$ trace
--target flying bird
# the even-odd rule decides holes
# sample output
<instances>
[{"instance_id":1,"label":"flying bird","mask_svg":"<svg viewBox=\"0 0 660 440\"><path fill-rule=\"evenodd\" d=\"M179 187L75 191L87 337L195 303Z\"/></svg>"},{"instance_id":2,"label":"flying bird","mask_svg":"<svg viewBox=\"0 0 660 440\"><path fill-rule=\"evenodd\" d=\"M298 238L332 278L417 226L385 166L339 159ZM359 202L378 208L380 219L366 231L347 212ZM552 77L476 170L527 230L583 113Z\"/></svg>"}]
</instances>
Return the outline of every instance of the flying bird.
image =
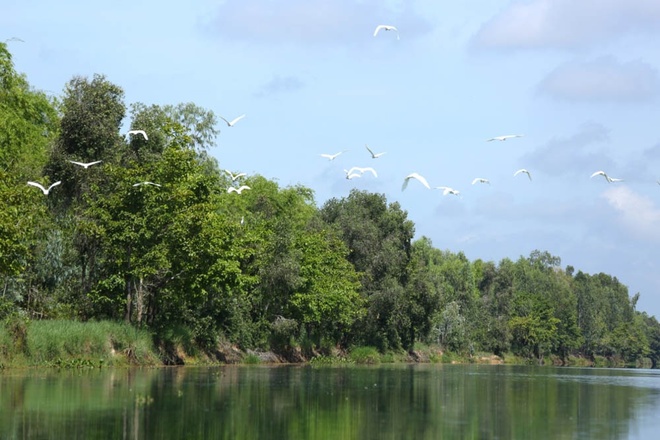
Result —
<instances>
[{"instance_id":1,"label":"flying bird","mask_svg":"<svg viewBox=\"0 0 660 440\"><path fill-rule=\"evenodd\" d=\"M380 157L385 154L387 152L375 153L365 144L366 149L368 150L371 155L373 159L376 159Z\"/></svg>"},{"instance_id":2,"label":"flying bird","mask_svg":"<svg viewBox=\"0 0 660 440\"><path fill-rule=\"evenodd\" d=\"M523 173L527 174L530 181L532 180L531 175L529 171L525 169L520 169L514 173L514 177L519 174L522 173Z\"/></svg>"},{"instance_id":3,"label":"flying bird","mask_svg":"<svg viewBox=\"0 0 660 440\"><path fill-rule=\"evenodd\" d=\"M406 176L404 182L402 186L402 191L406 189L410 180L411 179L415 179L417 180L424 185L427 189L431 189L430 186L424 177L415 172L410 174Z\"/></svg>"},{"instance_id":4,"label":"flying bird","mask_svg":"<svg viewBox=\"0 0 660 440\"><path fill-rule=\"evenodd\" d=\"M225 121L228 127L233 127L239 120L243 119L246 115L244 114L230 121L221 116L220 117L221 119Z\"/></svg>"},{"instance_id":5,"label":"flying bird","mask_svg":"<svg viewBox=\"0 0 660 440\"><path fill-rule=\"evenodd\" d=\"M61 181L58 181L50 185L47 189L45 188L40 184L36 182L28 181L27 184L38 188L42 191L44 195L48 195L51 189L56 186L61 184Z\"/></svg>"},{"instance_id":6,"label":"flying bird","mask_svg":"<svg viewBox=\"0 0 660 440\"><path fill-rule=\"evenodd\" d=\"M230 193L235 192L239 194L241 194L243 190L248 190L252 189L250 187L246 185L243 185L238 188L232 187L228 187L227 189L227 193Z\"/></svg>"},{"instance_id":7,"label":"flying bird","mask_svg":"<svg viewBox=\"0 0 660 440\"><path fill-rule=\"evenodd\" d=\"M397 35L397 40L400 40L398 30L395 26L389 25L378 25L375 29L373 36L376 37L378 34L380 30L391 31L395 31Z\"/></svg>"},{"instance_id":8,"label":"flying bird","mask_svg":"<svg viewBox=\"0 0 660 440\"><path fill-rule=\"evenodd\" d=\"M162 185L148 181L143 181L145 182L141 182L133 184L132 186L135 187L143 185L150 185L158 187L161 187Z\"/></svg>"},{"instance_id":9,"label":"flying bird","mask_svg":"<svg viewBox=\"0 0 660 440\"><path fill-rule=\"evenodd\" d=\"M358 178L362 176L362 174L356 173L350 173L346 170L345 169L346 173L346 179L350 180L354 178Z\"/></svg>"},{"instance_id":10,"label":"flying bird","mask_svg":"<svg viewBox=\"0 0 660 440\"><path fill-rule=\"evenodd\" d=\"M145 131L143 130L131 130L127 132L130 136L131 134L136 135L142 135L146 141L147 139L148 141L148 137Z\"/></svg>"},{"instance_id":11,"label":"flying bird","mask_svg":"<svg viewBox=\"0 0 660 440\"><path fill-rule=\"evenodd\" d=\"M320 156L326 158L331 161L343 153L347 151L348 150L346 150L333 154L320 154Z\"/></svg>"},{"instance_id":12,"label":"flying bird","mask_svg":"<svg viewBox=\"0 0 660 440\"><path fill-rule=\"evenodd\" d=\"M363 167L365 168L359 167L353 167L350 169L345 171L347 175L352 174L354 174L354 172L359 172L360 176L366 172L370 172L375 176L373 177L378 177L378 176L374 168L370 167Z\"/></svg>"},{"instance_id":13,"label":"flying bird","mask_svg":"<svg viewBox=\"0 0 660 440\"><path fill-rule=\"evenodd\" d=\"M596 171L589 177L592 178L599 175L604 177L608 183L617 182L623 181L623 179L612 178L603 171Z\"/></svg>"},{"instance_id":14,"label":"flying bird","mask_svg":"<svg viewBox=\"0 0 660 440\"><path fill-rule=\"evenodd\" d=\"M230 170L224 170L229 176L230 177L232 181L236 181L238 178L246 176L246 173L242 172L237 174L236 175L232 174Z\"/></svg>"},{"instance_id":15,"label":"flying bird","mask_svg":"<svg viewBox=\"0 0 660 440\"><path fill-rule=\"evenodd\" d=\"M73 161L69 160L69 162L83 167L86 169L93 165L103 162L101 160L97 161L94 161L89 163L85 163Z\"/></svg>"},{"instance_id":16,"label":"flying bird","mask_svg":"<svg viewBox=\"0 0 660 440\"><path fill-rule=\"evenodd\" d=\"M508 139L521 137L524 135L519 134L515 134L513 135L509 135L497 136L489 139L486 141L505 141Z\"/></svg>"},{"instance_id":17,"label":"flying bird","mask_svg":"<svg viewBox=\"0 0 660 440\"><path fill-rule=\"evenodd\" d=\"M445 195L445 196L449 194L454 195L459 195L460 193L460 191L454 189L449 187L441 186L437 186L439 187L435 187L435 189L439 189L443 190L443 195Z\"/></svg>"},{"instance_id":18,"label":"flying bird","mask_svg":"<svg viewBox=\"0 0 660 440\"><path fill-rule=\"evenodd\" d=\"M489 180L484 178L475 178L474 180L473 178L472 185L473 185L477 183L481 183L490 184Z\"/></svg>"}]
</instances>

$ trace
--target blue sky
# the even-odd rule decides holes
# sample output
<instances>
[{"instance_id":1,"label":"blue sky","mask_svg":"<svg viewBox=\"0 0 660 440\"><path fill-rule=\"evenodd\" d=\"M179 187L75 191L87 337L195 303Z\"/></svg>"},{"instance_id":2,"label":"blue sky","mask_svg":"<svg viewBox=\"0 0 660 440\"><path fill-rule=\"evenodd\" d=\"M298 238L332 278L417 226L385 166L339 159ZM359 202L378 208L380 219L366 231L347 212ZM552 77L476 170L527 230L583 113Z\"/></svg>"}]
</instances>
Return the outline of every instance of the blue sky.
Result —
<instances>
[{"instance_id":1,"label":"blue sky","mask_svg":"<svg viewBox=\"0 0 660 440\"><path fill-rule=\"evenodd\" d=\"M653 0L465 0L461 2L346 0L266 0L116 1L96 6L88 1L63 1L50 4L35 0L0 0L0 39L21 38L9 43L17 70L25 73L33 87L59 94L71 76L100 73L125 90L127 103L170 104L193 102L229 119L246 114L233 128L224 126L212 153L223 168L265 175L284 185L301 184L314 189L319 206L329 198L346 196L353 187L385 194L390 202L398 201L416 225L416 236L429 236L436 247L491 261L528 255L534 249L547 250L575 268L590 273L607 272L641 295L638 308L660 318L660 265L656 256L660 241L660 67L660 2ZM403 177L414 171L424 175L432 186L449 186L462 192L459 198L412 183L402 192ZM373 166L379 174L346 181L344 168ZM625 182L611 183L589 176L599 169ZM377 24L397 25L400 41L392 31L372 35ZM504 142L486 142L491 136L524 134ZM470 185L474 177L488 177L492 185ZM318 155L349 150L331 162ZM364 144L386 155L371 160ZM530 170L533 180L513 173L522 167Z\"/></svg>"}]
</instances>

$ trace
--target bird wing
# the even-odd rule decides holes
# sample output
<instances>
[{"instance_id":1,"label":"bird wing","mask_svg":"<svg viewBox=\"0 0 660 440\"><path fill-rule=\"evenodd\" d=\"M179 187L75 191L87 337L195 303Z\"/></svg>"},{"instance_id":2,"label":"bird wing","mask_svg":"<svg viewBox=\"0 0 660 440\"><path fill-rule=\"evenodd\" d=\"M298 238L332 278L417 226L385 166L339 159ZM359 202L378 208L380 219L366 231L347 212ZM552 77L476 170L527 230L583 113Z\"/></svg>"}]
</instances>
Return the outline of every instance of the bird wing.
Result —
<instances>
[{"instance_id":1,"label":"bird wing","mask_svg":"<svg viewBox=\"0 0 660 440\"><path fill-rule=\"evenodd\" d=\"M102 160L97 160L99 161L94 161L87 164L86 164L88 167L99 163L102 163Z\"/></svg>"},{"instance_id":2,"label":"bird wing","mask_svg":"<svg viewBox=\"0 0 660 440\"><path fill-rule=\"evenodd\" d=\"M61 181L58 181L54 183L49 186L48 191L49 191L54 187L61 184Z\"/></svg>"},{"instance_id":3,"label":"bird wing","mask_svg":"<svg viewBox=\"0 0 660 440\"><path fill-rule=\"evenodd\" d=\"M252 189L250 187L246 185L242 185L238 190L239 194L244 190L248 190Z\"/></svg>"},{"instance_id":4,"label":"bird wing","mask_svg":"<svg viewBox=\"0 0 660 440\"><path fill-rule=\"evenodd\" d=\"M378 177L377 173L374 168L370 167L366 167L368 168L364 168L361 170L364 174L364 172L369 171L375 176L373 177Z\"/></svg>"},{"instance_id":5,"label":"bird wing","mask_svg":"<svg viewBox=\"0 0 660 440\"><path fill-rule=\"evenodd\" d=\"M239 190L234 187L228 187L227 189L227 193L235 192L239 192L237 191Z\"/></svg>"},{"instance_id":6,"label":"bird wing","mask_svg":"<svg viewBox=\"0 0 660 440\"><path fill-rule=\"evenodd\" d=\"M609 180L608 176L607 175L604 171L596 171L589 177L592 178L596 176L601 175L605 177Z\"/></svg>"},{"instance_id":7,"label":"bird wing","mask_svg":"<svg viewBox=\"0 0 660 440\"><path fill-rule=\"evenodd\" d=\"M514 174L514 176L515 176L521 173L526 172L526 170L524 169L519 169L521 170L517 170Z\"/></svg>"},{"instance_id":8,"label":"bird wing","mask_svg":"<svg viewBox=\"0 0 660 440\"><path fill-rule=\"evenodd\" d=\"M229 124L231 126L235 124L237 122L242 119L247 115L244 114L232 120Z\"/></svg>"},{"instance_id":9,"label":"bird wing","mask_svg":"<svg viewBox=\"0 0 660 440\"><path fill-rule=\"evenodd\" d=\"M368 147L369 146L365 144L366 149L368 150L372 157L373 158L375 158L376 157L372 150Z\"/></svg>"},{"instance_id":10,"label":"bird wing","mask_svg":"<svg viewBox=\"0 0 660 440\"><path fill-rule=\"evenodd\" d=\"M413 178L419 181L428 189L431 189L429 184L428 183L425 178L417 173L413 173L406 177L406 181L404 183L404 190L406 185L407 187L407 183L409 179Z\"/></svg>"},{"instance_id":11,"label":"bird wing","mask_svg":"<svg viewBox=\"0 0 660 440\"><path fill-rule=\"evenodd\" d=\"M40 184L36 182L28 181L27 184L38 188L42 190L44 193L45 194L47 190Z\"/></svg>"},{"instance_id":12,"label":"bird wing","mask_svg":"<svg viewBox=\"0 0 660 440\"><path fill-rule=\"evenodd\" d=\"M373 35L375 38L380 30L385 28L385 26L383 25L378 25L375 30Z\"/></svg>"},{"instance_id":13,"label":"bird wing","mask_svg":"<svg viewBox=\"0 0 660 440\"><path fill-rule=\"evenodd\" d=\"M473 178L472 185L473 185L479 182L481 182L481 179L479 178L475 178L474 180Z\"/></svg>"},{"instance_id":14,"label":"bird wing","mask_svg":"<svg viewBox=\"0 0 660 440\"><path fill-rule=\"evenodd\" d=\"M86 165L85 163L73 161L71 160L69 160L69 162L77 165L85 167Z\"/></svg>"}]
</instances>

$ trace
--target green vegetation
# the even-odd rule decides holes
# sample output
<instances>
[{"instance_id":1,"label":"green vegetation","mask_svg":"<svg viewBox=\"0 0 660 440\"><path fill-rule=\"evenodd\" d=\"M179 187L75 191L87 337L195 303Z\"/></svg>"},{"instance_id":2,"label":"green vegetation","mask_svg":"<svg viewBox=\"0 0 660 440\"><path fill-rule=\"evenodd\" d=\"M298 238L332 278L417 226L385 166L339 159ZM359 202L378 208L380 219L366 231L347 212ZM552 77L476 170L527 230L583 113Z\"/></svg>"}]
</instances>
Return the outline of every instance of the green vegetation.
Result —
<instances>
[{"instance_id":1,"label":"green vegetation","mask_svg":"<svg viewBox=\"0 0 660 440\"><path fill-rule=\"evenodd\" d=\"M0 43L0 326L0 365L91 365L127 362L152 364L154 349L163 363L174 364L204 359L227 362L243 357L235 353L271 350L294 363L320 356L342 359L344 352L355 363L393 362L403 358L437 362L474 361L480 352L536 363L566 364L578 358L605 365L639 365L645 359L655 367L660 356L660 325L655 318L636 310L637 299L615 277L601 273L592 275L562 267L560 258L538 250L515 261L469 261L463 253L437 250L428 238L414 239L414 226L398 203L388 203L384 195L353 190L349 195L317 206L311 189L300 186L282 188L275 182L258 175L241 178L252 189L240 195L226 193L232 182L208 153L218 133L214 114L191 103L161 106L133 103L127 112L122 89L102 76L72 78L60 99L52 100L31 89L25 77L17 73L5 45ZM128 114L130 127L147 130L149 138L121 136L120 129ZM62 181L48 196L25 184L29 179L46 184ZM414 347L420 343L441 348L417 353ZM87 169L70 163L104 161ZM121 362L108 356L108 350L124 354ZM160 186L132 186L143 181L157 182Z\"/></svg>"}]
</instances>

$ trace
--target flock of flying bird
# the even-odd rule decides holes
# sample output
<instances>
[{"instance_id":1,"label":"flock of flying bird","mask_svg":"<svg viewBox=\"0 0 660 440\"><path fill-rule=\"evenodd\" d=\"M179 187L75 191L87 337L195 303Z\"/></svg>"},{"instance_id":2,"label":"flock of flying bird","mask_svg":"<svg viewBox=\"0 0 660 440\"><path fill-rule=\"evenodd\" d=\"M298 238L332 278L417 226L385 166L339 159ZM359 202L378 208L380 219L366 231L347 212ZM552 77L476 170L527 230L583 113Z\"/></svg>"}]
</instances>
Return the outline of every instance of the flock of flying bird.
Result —
<instances>
[{"instance_id":1,"label":"flock of flying bird","mask_svg":"<svg viewBox=\"0 0 660 440\"><path fill-rule=\"evenodd\" d=\"M232 185L227 188L227 193L233 192L240 194L245 190L251 190L249 186L240 184L239 179L247 174L242 172L235 174L228 170L224 170L231 180ZM344 170L346 179L350 180L361 177L369 171L375 178L379 176L373 167L359 167L355 166ZM402 191L406 189L411 180L416 180L428 189L432 188L424 176L414 172L405 177L403 182ZM398 41L400 38L398 29L391 25L377 25L372 36L377 37L380 31L394 31ZM62 182L56 181L47 188L36 182L29 181L27 184L41 189L44 195L48 195L51 189ZM593 173L590 177L603 176L608 183L620 182L624 179L613 178L601 170ZM447 186L437 186L432 189L440 189L443 195L460 195L460 191ZM513 134L494 137L486 140L489 142L494 141L505 141L509 139L522 137L522 134ZM220 117L228 127L232 127L247 115L243 114L231 120ZM333 154L324 153L319 156L332 161L348 150L344 150ZM103 161L96 161L87 163L68 161L86 169ZM149 140L145 130L129 130L128 135L141 135L144 139ZM365 145L372 159L377 159L383 156L387 152L374 153L369 146ZM513 175L526 174L530 181L533 179L529 170L523 168L516 171ZM472 179L472 185L479 183L484 184L491 184L488 179L481 177ZM161 188L161 184L145 181L136 183L132 186L150 185Z\"/></svg>"},{"instance_id":2,"label":"flock of flying bird","mask_svg":"<svg viewBox=\"0 0 660 440\"><path fill-rule=\"evenodd\" d=\"M374 177L378 176L376 170L371 167L359 167L355 166L347 170L343 169L348 180L361 177L367 171L372 173ZM413 179L419 181L422 185L428 189L432 189L426 178L418 173L414 172L405 177L402 186L402 191L406 189L409 183ZM601 170L593 173L590 177L603 176L608 183L618 182L622 182L623 179L610 177L606 172ZM432 188L442 190L442 195L460 195L460 191L447 186L437 186ZM510 135L497 136L486 140L488 141L505 141L509 139L522 137L524 135L518 134ZM333 154L324 153L319 155L331 161L349 150L344 150ZM373 159L377 159L386 154L385 152L375 153L370 149L368 145L364 145ZM530 181L532 180L531 172L524 168L516 171L513 175L514 177L520 174L526 174ZM479 183L484 184L491 184L488 179L481 177L477 177L472 180L472 185Z\"/></svg>"},{"instance_id":3,"label":"flock of flying bird","mask_svg":"<svg viewBox=\"0 0 660 440\"><path fill-rule=\"evenodd\" d=\"M42 191L44 195L48 195L53 188L61 184L63 181L56 181L46 188L40 183L28 180L27 185L37 187ZM85 170L94 165L102 163L102 160L93 161L87 163L70 160L67 162L83 167ZM233 186L227 187L227 193L237 192L237 194L241 194L242 191L252 189L246 185L242 185L238 187ZM133 187L148 186L162 187L163 185L149 181L142 181L132 185ZM141 135L148 142L148 134L143 130L137 130L133 129L128 131L128 135ZM237 181L240 177L246 176L246 173L239 173L235 175L228 170L225 170L233 183ZM229 121L222 117L229 127L231 127L246 115L241 115L233 120Z\"/></svg>"}]
</instances>

